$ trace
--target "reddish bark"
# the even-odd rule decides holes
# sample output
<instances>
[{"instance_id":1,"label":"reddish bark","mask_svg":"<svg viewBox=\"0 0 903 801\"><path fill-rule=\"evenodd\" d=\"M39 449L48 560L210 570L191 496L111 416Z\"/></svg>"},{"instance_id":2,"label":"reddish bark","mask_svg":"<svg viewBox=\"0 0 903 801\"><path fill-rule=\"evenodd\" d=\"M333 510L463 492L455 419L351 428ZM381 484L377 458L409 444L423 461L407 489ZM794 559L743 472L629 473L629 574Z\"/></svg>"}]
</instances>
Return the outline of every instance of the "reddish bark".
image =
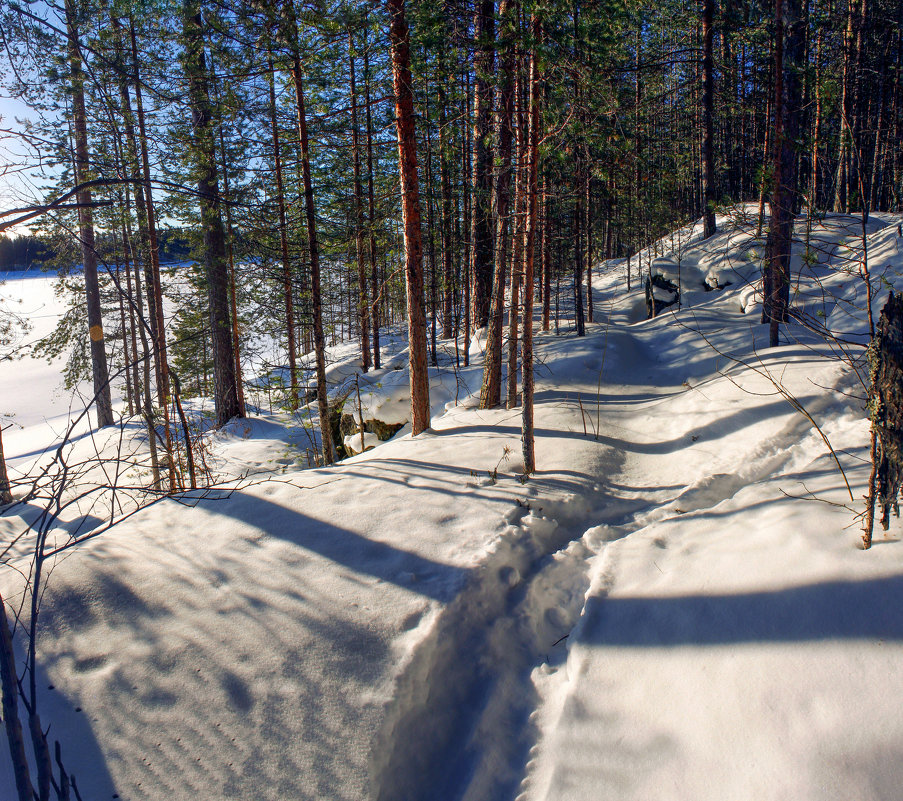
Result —
<instances>
[{"instance_id":1,"label":"reddish bark","mask_svg":"<svg viewBox=\"0 0 903 801\"><path fill-rule=\"evenodd\" d=\"M421 219L416 142L408 28L405 18L405 0L386 0L391 17L389 34L392 48L393 79L396 101L396 123L403 216L408 321L412 435L416 435L429 428L430 417L425 314L423 296L423 265Z\"/></svg>"}]
</instances>

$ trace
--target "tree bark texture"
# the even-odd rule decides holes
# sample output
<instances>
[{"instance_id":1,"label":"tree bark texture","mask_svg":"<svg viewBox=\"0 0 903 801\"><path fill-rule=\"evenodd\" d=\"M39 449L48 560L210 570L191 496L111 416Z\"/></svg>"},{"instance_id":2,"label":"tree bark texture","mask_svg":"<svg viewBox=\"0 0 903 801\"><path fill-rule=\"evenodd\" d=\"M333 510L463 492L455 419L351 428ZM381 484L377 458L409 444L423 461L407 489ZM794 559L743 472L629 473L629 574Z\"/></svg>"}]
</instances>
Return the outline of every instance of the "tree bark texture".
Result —
<instances>
[{"instance_id":1,"label":"tree bark texture","mask_svg":"<svg viewBox=\"0 0 903 801\"><path fill-rule=\"evenodd\" d=\"M389 34L392 48L393 81L396 103L396 123L403 216L408 324L412 435L417 436L429 427L430 416L425 314L423 294L423 265L421 219L416 142L408 28L405 18L405 0L386 0L391 17Z\"/></svg>"},{"instance_id":2,"label":"tree bark texture","mask_svg":"<svg viewBox=\"0 0 903 801\"><path fill-rule=\"evenodd\" d=\"M472 249L471 268L472 283L473 324L475 328L485 327L489 319L493 275L492 204L492 153L490 145L490 118L492 103L492 75L494 68L495 46L494 0L477 0L477 9L474 19L474 117L472 149L471 245Z\"/></svg>"},{"instance_id":3,"label":"tree bark texture","mask_svg":"<svg viewBox=\"0 0 903 801\"><path fill-rule=\"evenodd\" d=\"M703 61L702 66L703 90L702 95L703 117L703 137L702 146L704 193L704 225L703 238L708 238L715 233L715 209L714 124L714 111L713 44L714 32L713 28L714 0L703 0L702 30L703 40Z\"/></svg>"},{"instance_id":4,"label":"tree bark texture","mask_svg":"<svg viewBox=\"0 0 903 801\"><path fill-rule=\"evenodd\" d=\"M373 356L373 369L381 369L380 349L379 281L375 234L375 207L372 118L370 98L370 85L368 43L366 41L363 52L364 70L364 88L366 135L366 150L368 181L368 253L370 264L370 304Z\"/></svg>"},{"instance_id":5,"label":"tree bark texture","mask_svg":"<svg viewBox=\"0 0 903 801\"><path fill-rule=\"evenodd\" d=\"M798 191L797 139L799 134L801 89L800 70L802 63L804 33L801 18L801 0L775 0L776 27L777 31L775 49L775 118L773 185L770 201L770 223L766 246L766 264L770 277L770 290L764 298L765 310L770 326L770 346L777 347L779 325L787 319L789 301L791 248L793 236L793 227Z\"/></svg>"},{"instance_id":6,"label":"tree bark texture","mask_svg":"<svg viewBox=\"0 0 903 801\"><path fill-rule=\"evenodd\" d=\"M524 265L524 292L522 334L522 448L525 475L529 475L536 471L535 452L534 404L533 335L534 267L534 255L537 223L538 137L540 120L539 107L539 75L536 52L542 31L539 19L534 13L531 18L531 29L534 48L530 59L529 82L529 122L527 172L527 210L525 222Z\"/></svg>"},{"instance_id":7,"label":"tree bark texture","mask_svg":"<svg viewBox=\"0 0 903 801\"><path fill-rule=\"evenodd\" d=\"M276 109L275 78L270 62L269 89L271 130L272 134L276 183L276 194L278 213L281 260L282 264L283 301L285 310L288 360L289 364L289 409L295 411L299 405L298 371L296 358L297 348L295 332L294 292L289 255L286 211L280 138L278 129Z\"/></svg>"},{"instance_id":8,"label":"tree bark texture","mask_svg":"<svg viewBox=\"0 0 903 801\"><path fill-rule=\"evenodd\" d=\"M496 157L498 176L496 181L494 206L496 225L494 256L494 274L487 334L483 378L481 389L480 408L484 409L493 408L501 403L502 341L507 273L509 220L508 209L510 200L511 158L513 135L514 67L515 63L514 40L514 4L509 0L502 0L499 7L500 29L499 46L504 55L499 78L498 142Z\"/></svg>"},{"instance_id":9,"label":"tree bark texture","mask_svg":"<svg viewBox=\"0 0 903 801\"><path fill-rule=\"evenodd\" d=\"M361 345L361 360L363 373L369 371L371 364L369 323L368 279L363 246L364 229L362 195L361 164L358 125L358 115L355 70L355 50L352 30L348 29L349 55L352 146L354 184L355 234L356 257L358 268L358 311Z\"/></svg>"},{"instance_id":10,"label":"tree bark texture","mask_svg":"<svg viewBox=\"0 0 903 801\"><path fill-rule=\"evenodd\" d=\"M228 271L224 231L220 214L221 202L219 188L212 114L210 106L207 69L202 36L203 24L199 1L183 0L183 31L185 47L185 68L192 114L193 147L204 241L204 254L213 356L215 419L216 426L220 427L233 418L242 416L237 391L228 292Z\"/></svg>"},{"instance_id":11,"label":"tree bark texture","mask_svg":"<svg viewBox=\"0 0 903 801\"><path fill-rule=\"evenodd\" d=\"M108 366L105 345L98 274L98 266L92 210L92 194L89 188L78 191L79 237L82 255L95 404L97 411L98 427L102 428L114 424ZM80 184L88 180L89 158L84 90L84 79L80 49L77 11L73 0L67 0L65 4L72 97L73 129L75 143L75 183Z\"/></svg>"},{"instance_id":12,"label":"tree bark texture","mask_svg":"<svg viewBox=\"0 0 903 801\"><path fill-rule=\"evenodd\" d=\"M320 267L315 205L311 175L309 142L301 65L298 53L293 48L291 72L296 96L297 122L301 155L303 188L305 200L305 215L310 263L310 286L312 307L318 413L320 422L323 462L328 465L335 461L335 452L330 423L326 381L326 343L323 322ZM290 29L294 31L294 18ZM297 41L296 34L290 41Z\"/></svg>"}]
</instances>

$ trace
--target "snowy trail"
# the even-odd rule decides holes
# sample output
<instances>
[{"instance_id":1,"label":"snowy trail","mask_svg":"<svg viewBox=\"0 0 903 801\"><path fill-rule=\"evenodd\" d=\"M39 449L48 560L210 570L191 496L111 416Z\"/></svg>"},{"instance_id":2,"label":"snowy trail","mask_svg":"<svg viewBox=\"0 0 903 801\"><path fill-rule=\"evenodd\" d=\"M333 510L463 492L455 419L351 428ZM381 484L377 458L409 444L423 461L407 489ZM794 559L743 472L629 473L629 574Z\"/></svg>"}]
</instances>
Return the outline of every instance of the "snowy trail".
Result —
<instances>
[{"instance_id":1,"label":"snowy trail","mask_svg":"<svg viewBox=\"0 0 903 801\"><path fill-rule=\"evenodd\" d=\"M545 469L527 484L529 491L509 512L500 539L452 603L442 611L435 626L417 648L396 690L395 700L379 734L371 767L374 799L434 799L439 786L443 797L473 800L513 797L522 777L522 767L535 736L529 721L537 700L530 681L530 670L556 650L563 654L562 638L576 622L588 583L586 523L611 508L611 514L622 514L627 507L608 493L597 477L620 472L622 457L617 450L583 436L583 421L577 396L588 391L589 383L568 394L557 390L562 370L585 377L597 375L602 355L599 341L592 339L582 348L568 348L569 355L557 354L554 369L537 383L537 397L538 461ZM591 476L567 469L574 461L595 466ZM543 337L545 348L554 349L560 344L550 337ZM565 476L569 486L563 494L560 487Z\"/></svg>"},{"instance_id":2,"label":"snowy trail","mask_svg":"<svg viewBox=\"0 0 903 801\"><path fill-rule=\"evenodd\" d=\"M374 765L377 799L430 799L438 786L446 789L443 798L477 801L518 797L530 785L534 748L557 704L548 686L566 669L567 641L584 614L587 591L614 581L613 542L644 533L658 522L693 513L705 515L748 485L779 471L796 457L793 446L809 431L809 423L782 400L765 399L757 410L744 409L738 422L725 419L721 405L703 421L698 416L676 420L669 439L642 426L695 394L693 385L676 382L691 363L684 362L676 372L663 362L646 338L632 330L630 320L614 320L606 334L597 330L582 344L555 355L551 374L536 390L545 403L542 415L582 440L581 464L591 464L598 486L594 503L560 519L535 516L529 508L515 510L508 535L513 545L491 555L481 566L477 577L444 612L428 640L420 646L400 686L396 708L382 734L387 745L374 751L389 758ZM736 438L749 452L725 454L725 463L737 461L732 472L716 472L710 453L691 466L684 455L689 446L701 450L739 430L773 424L780 423L774 434L751 439L748 432ZM642 383L643 378L671 371L674 383ZM550 451L564 444L547 427L544 447ZM834 401L828 396L811 405L815 414ZM559 386L573 387L582 399L560 392ZM704 358L698 357L696 372L705 376ZM660 537L657 547L669 547Z\"/></svg>"},{"instance_id":3,"label":"snowy trail","mask_svg":"<svg viewBox=\"0 0 903 801\"><path fill-rule=\"evenodd\" d=\"M610 404L600 439L625 450L624 470L615 481L648 502L625 517L599 517L606 538L588 556L588 587L578 620L569 634L567 659L535 668L532 679L539 702L532 718L538 737L526 764L518 801L575 801L593 797L631 799L838 799L854 797L889 800L899 796L898 761L886 742L901 743L903 725L883 701L903 692L894 667L903 655L903 630L892 611L903 588L900 557L856 550L858 535L844 484L819 434L760 375L724 360L707 374L703 358L659 321L632 326L643 344L628 349L634 365L625 373L609 372L607 380L629 384L652 365L639 357L654 350L667 364L655 372L672 376L676 392L631 384L631 405ZM866 480L866 423L855 399L855 380L814 341L787 344L760 362L747 344L745 358L788 387L818 421L841 454L858 496ZM744 352L735 327L706 326L721 350ZM824 503L794 499L813 494ZM669 362L682 349L685 359Z\"/></svg>"},{"instance_id":4,"label":"snowy trail","mask_svg":"<svg viewBox=\"0 0 903 801\"><path fill-rule=\"evenodd\" d=\"M579 464L592 465L596 486L573 509L535 499L513 510L501 544L481 565L475 577L445 610L427 640L420 644L397 690L396 705L379 735L385 743L373 749L380 760L372 766L375 799L433 799L441 786L443 798L479 801L515 797L525 775L531 749L539 733L533 721L541 701L530 675L541 664L549 674L563 665L567 638L580 616L592 576L592 561L609 542L641 527L636 518L654 508L661 491L632 484L626 466L629 447L622 438L638 408L657 404L674 393L675 389L633 384L630 402L613 402L628 379L656 366L656 359L631 331L616 326L606 335L596 334L577 346L572 342L549 360L554 366L537 387L537 397L542 399L537 424L542 430L540 464L548 464L568 451ZM605 359L607 363L605 384L597 383ZM543 474L535 482L535 491L543 495ZM553 351L561 345L547 338L546 347ZM598 420L602 427L595 435L591 433Z\"/></svg>"}]
</instances>

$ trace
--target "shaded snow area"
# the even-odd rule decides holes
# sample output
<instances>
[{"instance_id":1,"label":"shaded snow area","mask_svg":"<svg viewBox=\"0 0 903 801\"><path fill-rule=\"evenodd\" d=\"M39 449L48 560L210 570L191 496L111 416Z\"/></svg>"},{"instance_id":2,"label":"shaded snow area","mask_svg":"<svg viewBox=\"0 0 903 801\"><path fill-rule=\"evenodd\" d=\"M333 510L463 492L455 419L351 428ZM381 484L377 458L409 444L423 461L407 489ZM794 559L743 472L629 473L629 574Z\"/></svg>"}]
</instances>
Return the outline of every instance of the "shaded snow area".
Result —
<instances>
[{"instance_id":1,"label":"shaded snow area","mask_svg":"<svg viewBox=\"0 0 903 801\"><path fill-rule=\"evenodd\" d=\"M626 294L626 262L599 264L595 281L595 321L579 340L562 320L562 334L537 334L537 475L521 479L520 410L479 411L480 340L474 344L471 367L454 370L454 342L431 371L432 429L413 439L407 430L328 469L306 469L302 453L316 435L302 415L262 414L208 436L209 460L225 483L211 494L161 500L59 557L45 584L38 644L42 713L87 799L301 799L438 801L898 799L903 785L903 626L896 611L903 599L903 529L898 519L863 552L858 518L868 476L868 428L858 374L817 331L832 327L853 344L866 332L859 219L837 215L798 224L792 300L797 320L783 327L780 347L767 349L767 328L759 323L761 242L741 209L704 243L697 224L664 239L642 259L680 287L680 304L647 321L642 286ZM408 398L405 342L395 338L385 352L383 371L355 379L354 346L335 348L330 375L336 396L348 390L354 416L406 423ZM876 215L865 230L879 310L891 285L903 289L903 253L895 216ZM34 513L14 506L1 521L7 539ZM6 600L22 598L21 578L10 568L1 576ZM0 798L13 797L6 745L0 755Z\"/></svg>"}]
</instances>

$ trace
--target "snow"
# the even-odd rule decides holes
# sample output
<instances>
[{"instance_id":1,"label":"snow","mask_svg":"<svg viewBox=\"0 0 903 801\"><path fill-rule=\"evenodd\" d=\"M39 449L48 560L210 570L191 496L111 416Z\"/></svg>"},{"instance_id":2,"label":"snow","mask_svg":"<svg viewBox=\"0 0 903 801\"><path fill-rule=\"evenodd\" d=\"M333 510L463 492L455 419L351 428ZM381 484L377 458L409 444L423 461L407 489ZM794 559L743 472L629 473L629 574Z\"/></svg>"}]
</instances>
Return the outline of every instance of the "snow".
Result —
<instances>
[{"instance_id":1,"label":"snow","mask_svg":"<svg viewBox=\"0 0 903 801\"><path fill-rule=\"evenodd\" d=\"M439 368L430 368L432 428L414 439L407 430L330 468L307 469L316 438L315 411L259 414L206 437L208 459L220 488L159 501L57 557L43 597L38 644L41 713L86 799L440 799L546 801L569 799L890 799L899 796L903 742L903 629L894 612L903 597L903 552L899 519L864 552L857 518L868 475L868 432L857 375L816 334L795 321L782 328L781 346L767 350L767 329L759 324L761 243L748 213L719 218L719 233L704 243L699 222L665 238L643 260L680 268L681 306L641 320L642 287L625 296L624 261L600 265L595 282L596 316L585 337L537 333L537 476L521 478L520 409L478 410L482 339L472 342L472 367L455 369L454 343L443 342ZM822 222L803 220L795 253L793 305L816 327L833 326L854 339L867 330L857 260L863 246L858 218L830 215ZM409 396L405 342L390 334L381 371L357 376L352 343L331 350L330 380L356 418L407 423ZM49 383L54 369L24 361L4 365L4 405L23 425L14 458L48 445L43 419L62 413L34 398L17 407L18 369ZM890 285L903 288L899 216L874 215L866 232L879 309ZM105 521L107 512L77 507L60 523L58 541ZM22 555L0 577L7 603L22 599ZM4 538L12 538L36 513L14 506L1 521ZM0 795L13 797L6 746L0 757ZM113 446L100 437L91 446L105 453Z\"/></svg>"},{"instance_id":2,"label":"snow","mask_svg":"<svg viewBox=\"0 0 903 801\"><path fill-rule=\"evenodd\" d=\"M376 434L365 432L363 436L363 446L362 448L361 435L359 432L355 434L350 434L345 436L343 442L346 451L352 454L359 453L377 446L380 442Z\"/></svg>"},{"instance_id":3,"label":"snow","mask_svg":"<svg viewBox=\"0 0 903 801\"><path fill-rule=\"evenodd\" d=\"M0 311L5 317L14 316L27 319L30 330L16 324L13 342L4 351L2 365L4 380L0 382L0 414L11 417L12 426L5 428L9 421L4 422L4 448L8 459L29 452L35 442L45 446L65 430L72 410L81 410L82 404L75 402L63 391L61 375L66 359L62 356L51 365L32 358L22 358L25 347L51 332L65 308L64 301L54 293L52 277L36 271L0 274ZM33 429L42 426L39 436Z\"/></svg>"}]
</instances>

